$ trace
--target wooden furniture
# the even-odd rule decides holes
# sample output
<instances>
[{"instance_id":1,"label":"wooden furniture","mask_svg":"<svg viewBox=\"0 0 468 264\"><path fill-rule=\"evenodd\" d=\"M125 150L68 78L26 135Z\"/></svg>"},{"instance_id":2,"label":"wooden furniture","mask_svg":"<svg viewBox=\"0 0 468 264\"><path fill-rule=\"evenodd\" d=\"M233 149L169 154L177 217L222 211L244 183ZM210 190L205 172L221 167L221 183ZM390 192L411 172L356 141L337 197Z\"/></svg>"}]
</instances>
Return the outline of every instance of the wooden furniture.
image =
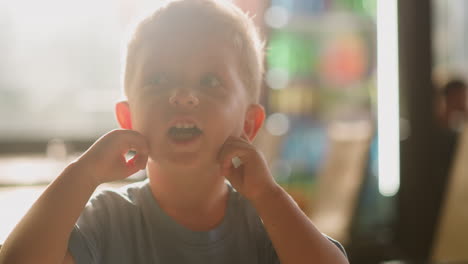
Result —
<instances>
[{"instance_id":1,"label":"wooden furniture","mask_svg":"<svg viewBox=\"0 0 468 264\"><path fill-rule=\"evenodd\" d=\"M454 162L450 174L450 179L447 185L447 189L445 199L442 206L438 227L436 231L432 252L432 260L437 263L453 262L460 263L468 263L468 172L468 126L465 126L460 138L458 147L454 158Z\"/></svg>"}]
</instances>

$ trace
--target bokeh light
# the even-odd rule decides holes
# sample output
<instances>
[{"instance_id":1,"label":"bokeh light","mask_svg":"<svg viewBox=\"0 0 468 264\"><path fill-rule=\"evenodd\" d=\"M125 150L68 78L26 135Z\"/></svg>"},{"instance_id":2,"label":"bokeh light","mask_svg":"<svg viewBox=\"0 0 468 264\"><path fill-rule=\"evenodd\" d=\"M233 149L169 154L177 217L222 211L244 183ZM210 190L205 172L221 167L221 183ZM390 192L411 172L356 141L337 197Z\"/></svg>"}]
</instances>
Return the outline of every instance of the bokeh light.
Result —
<instances>
[{"instance_id":1,"label":"bokeh light","mask_svg":"<svg viewBox=\"0 0 468 264\"><path fill-rule=\"evenodd\" d=\"M274 113L269 116L266 121L266 127L267 131L273 135L278 136L284 135L288 132L290 125L289 119L288 118L285 114L281 113Z\"/></svg>"}]
</instances>

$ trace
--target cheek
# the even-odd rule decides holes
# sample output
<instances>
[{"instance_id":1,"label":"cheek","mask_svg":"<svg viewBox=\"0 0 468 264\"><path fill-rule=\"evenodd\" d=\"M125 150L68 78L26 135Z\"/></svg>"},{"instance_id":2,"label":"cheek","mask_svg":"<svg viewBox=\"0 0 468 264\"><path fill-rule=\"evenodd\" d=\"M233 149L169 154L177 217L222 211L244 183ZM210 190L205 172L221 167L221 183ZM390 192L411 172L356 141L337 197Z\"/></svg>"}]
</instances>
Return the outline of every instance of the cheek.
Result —
<instances>
[{"instance_id":1,"label":"cheek","mask_svg":"<svg viewBox=\"0 0 468 264\"><path fill-rule=\"evenodd\" d=\"M232 111L229 111L225 112L220 123L223 123L222 128L227 136L235 136L237 137L241 135L243 131L244 123L244 118L241 110L236 110Z\"/></svg>"},{"instance_id":2,"label":"cheek","mask_svg":"<svg viewBox=\"0 0 468 264\"><path fill-rule=\"evenodd\" d=\"M133 129L143 134L146 129L145 124L146 124L145 119L146 117L143 112L142 109L136 109L132 111L132 123Z\"/></svg>"},{"instance_id":3,"label":"cheek","mask_svg":"<svg viewBox=\"0 0 468 264\"><path fill-rule=\"evenodd\" d=\"M239 103L238 102L228 114L229 115L228 119L231 124L232 130L233 128L233 133L236 133L235 136L239 136L242 132L244 127L245 117L246 108L243 104Z\"/></svg>"},{"instance_id":4,"label":"cheek","mask_svg":"<svg viewBox=\"0 0 468 264\"><path fill-rule=\"evenodd\" d=\"M133 129L139 132L146 137L154 137L155 134L159 134L162 132L158 130L160 130L162 121L158 110L152 107L141 107L132 112Z\"/></svg>"},{"instance_id":5,"label":"cheek","mask_svg":"<svg viewBox=\"0 0 468 264\"><path fill-rule=\"evenodd\" d=\"M233 130L232 136L239 137L241 137L244 133L243 126L240 125L235 128Z\"/></svg>"}]
</instances>

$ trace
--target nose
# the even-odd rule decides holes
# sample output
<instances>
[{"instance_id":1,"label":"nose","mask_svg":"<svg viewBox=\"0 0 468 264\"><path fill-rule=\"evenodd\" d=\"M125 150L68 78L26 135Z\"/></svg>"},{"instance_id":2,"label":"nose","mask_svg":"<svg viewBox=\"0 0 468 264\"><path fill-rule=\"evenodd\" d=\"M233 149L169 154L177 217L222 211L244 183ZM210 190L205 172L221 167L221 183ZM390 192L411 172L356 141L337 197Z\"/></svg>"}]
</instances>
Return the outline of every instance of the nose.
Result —
<instances>
[{"instance_id":1,"label":"nose","mask_svg":"<svg viewBox=\"0 0 468 264\"><path fill-rule=\"evenodd\" d=\"M181 107L185 107L192 108L197 107L199 103L199 99L191 92L186 90L176 90L169 99L169 103L174 106Z\"/></svg>"}]
</instances>

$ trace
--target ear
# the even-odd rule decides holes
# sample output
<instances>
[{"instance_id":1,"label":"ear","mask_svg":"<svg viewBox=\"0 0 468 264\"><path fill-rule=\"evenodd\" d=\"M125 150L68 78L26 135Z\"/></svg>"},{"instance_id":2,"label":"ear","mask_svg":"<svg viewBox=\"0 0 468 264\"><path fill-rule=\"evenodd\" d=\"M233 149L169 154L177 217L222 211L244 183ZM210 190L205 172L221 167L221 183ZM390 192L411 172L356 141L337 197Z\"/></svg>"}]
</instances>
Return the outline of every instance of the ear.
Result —
<instances>
[{"instance_id":1,"label":"ear","mask_svg":"<svg viewBox=\"0 0 468 264\"><path fill-rule=\"evenodd\" d=\"M250 105L246 113L246 115L243 130L245 137L246 135L249 141L253 141L262 125L265 119L265 111L263 107L259 104L253 104L251 105Z\"/></svg>"},{"instance_id":2,"label":"ear","mask_svg":"<svg viewBox=\"0 0 468 264\"><path fill-rule=\"evenodd\" d=\"M121 101L116 104L115 111L116 117L119 124L121 128L126 129L132 129L132 125L130 109L129 105L127 101Z\"/></svg>"}]
</instances>

